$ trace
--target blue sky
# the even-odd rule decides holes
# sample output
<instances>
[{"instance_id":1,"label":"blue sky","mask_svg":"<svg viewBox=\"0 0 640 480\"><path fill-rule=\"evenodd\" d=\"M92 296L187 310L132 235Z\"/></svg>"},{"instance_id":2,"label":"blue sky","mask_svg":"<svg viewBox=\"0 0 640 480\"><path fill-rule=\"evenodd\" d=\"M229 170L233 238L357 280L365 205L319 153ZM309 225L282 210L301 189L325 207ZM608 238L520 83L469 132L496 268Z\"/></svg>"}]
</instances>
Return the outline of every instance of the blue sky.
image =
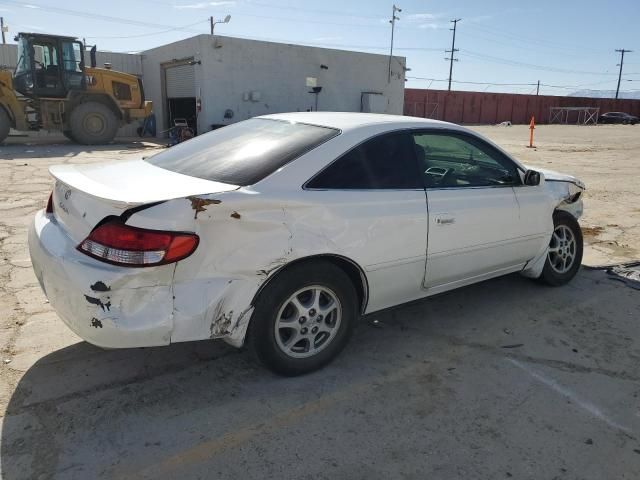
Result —
<instances>
[{"instance_id":1,"label":"blue sky","mask_svg":"<svg viewBox=\"0 0 640 480\"><path fill-rule=\"evenodd\" d=\"M542 81L541 93L560 94L582 89L616 89L619 55L613 51L617 48L636 50L625 57L625 74L621 90L640 90L640 0L527 1L474 0L397 0L402 10L396 29L394 54L407 56L409 71L407 86L421 88L446 88L448 69L444 51L451 44L450 19L460 18L456 44L459 60L454 66L454 80L477 83L454 83L456 89L483 91L506 91L524 93L535 91L535 82ZM209 31L208 17L223 18L227 13L232 15L231 23L215 26L218 34L357 50L376 53L388 53L392 2L380 0L325 1L259 0L118 0L104 1L0 0L0 12L10 29L10 42L17 31L40 31L85 37L88 44L97 43L100 49L115 51L138 51Z\"/></svg>"}]
</instances>

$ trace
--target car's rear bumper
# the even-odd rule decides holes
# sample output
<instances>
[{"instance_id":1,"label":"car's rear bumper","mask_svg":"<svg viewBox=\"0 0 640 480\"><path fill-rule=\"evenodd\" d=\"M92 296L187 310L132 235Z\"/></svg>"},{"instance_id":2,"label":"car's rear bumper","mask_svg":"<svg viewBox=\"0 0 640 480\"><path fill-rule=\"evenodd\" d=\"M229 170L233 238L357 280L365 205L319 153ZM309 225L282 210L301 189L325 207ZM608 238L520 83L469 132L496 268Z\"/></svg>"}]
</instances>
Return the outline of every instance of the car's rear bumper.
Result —
<instances>
[{"instance_id":1,"label":"car's rear bumper","mask_svg":"<svg viewBox=\"0 0 640 480\"><path fill-rule=\"evenodd\" d=\"M141 269L119 267L97 261L76 250L76 246L52 217L40 211L36 215L29 232L29 248L34 271L51 305L67 326L84 340L101 347L114 348L153 346L170 344L173 326L173 300L172 283L175 264Z\"/></svg>"}]
</instances>

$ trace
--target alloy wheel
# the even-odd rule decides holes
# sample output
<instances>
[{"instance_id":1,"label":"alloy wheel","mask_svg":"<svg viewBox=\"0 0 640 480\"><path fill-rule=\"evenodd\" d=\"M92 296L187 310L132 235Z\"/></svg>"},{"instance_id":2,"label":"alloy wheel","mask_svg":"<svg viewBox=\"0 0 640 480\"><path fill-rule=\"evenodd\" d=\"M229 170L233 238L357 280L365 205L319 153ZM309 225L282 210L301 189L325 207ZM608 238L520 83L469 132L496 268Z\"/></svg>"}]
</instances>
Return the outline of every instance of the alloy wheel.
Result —
<instances>
[{"instance_id":1,"label":"alloy wheel","mask_svg":"<svg viewBox=\"0 0 640 480\"><path fill-rule=\"evenodd\" d=\"M554 230L549 247L548 256L551 267L556 273L563 274L567 272L572 268L576 258L576 240L573 231L567 225L557 225Z\"/></svg>"},{"instance_id":2,"label":"alloy wheel","mask_svg":"<svg viewBox=\"0 0 640 480\"><path fill-rule=\"evenodd\" d=\"M337 295L329 288L317 285L312 285L299 290L292 294L282 305L277 315L275 327L275 339L280 350L287 355L294 358L307 358L317 354L328 346L336 335L339 329L342 317L342 308Z\"/></svg>"}]
</instances>

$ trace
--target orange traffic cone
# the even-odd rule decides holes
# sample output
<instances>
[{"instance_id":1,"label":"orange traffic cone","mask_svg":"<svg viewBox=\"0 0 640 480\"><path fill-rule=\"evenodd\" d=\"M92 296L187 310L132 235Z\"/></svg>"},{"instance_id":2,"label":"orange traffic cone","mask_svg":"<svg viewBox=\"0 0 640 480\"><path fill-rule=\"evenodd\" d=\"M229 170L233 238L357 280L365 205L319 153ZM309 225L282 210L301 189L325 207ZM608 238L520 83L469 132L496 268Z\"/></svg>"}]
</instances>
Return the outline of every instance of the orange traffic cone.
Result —
<instances>
[{"instance_id":1,"label":"orange traffic cone","mask_svg":"<svg viewBox=\"0 0 640 480\"><path fill-rule=\"evenodd\" d=\"M530 129L530 140L528 148L534 148L533 142L535 125L535 119L533 115L531 118L529 129Z\"/></svg>"}]
</instances>

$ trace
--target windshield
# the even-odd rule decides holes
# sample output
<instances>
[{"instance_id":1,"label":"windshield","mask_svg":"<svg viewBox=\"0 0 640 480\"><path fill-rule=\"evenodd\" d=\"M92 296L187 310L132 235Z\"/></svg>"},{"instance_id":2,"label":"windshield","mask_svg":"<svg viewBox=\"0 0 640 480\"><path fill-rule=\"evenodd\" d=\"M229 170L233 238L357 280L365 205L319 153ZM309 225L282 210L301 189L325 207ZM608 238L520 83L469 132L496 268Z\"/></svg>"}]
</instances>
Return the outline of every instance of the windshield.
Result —
<instances>
[{"instance_id":1,"label":"windshield","mask_svg":"<svg viewBox=\"0 0 640 480\"><path fill-rule=\"evenodd\" d=\"M339 134L339 130L330 128L276 120L255 118L218 129L177 145L145 160L153 165L178 173L219 182L243 186L254 184L301 155Z\"/></svg>"},{"instance_id":2,"label":"windshield","mask_svg":"<svg viewBox=\"0 0 640 480\"><path fill-rule=\"evenodd\" d=\"M18 48L18 59L15 71L16 75L29 71L31 62L30 57L30 52L28 40L25 37L20 38L17 46Z\"/></svg>"}]
</instances>

